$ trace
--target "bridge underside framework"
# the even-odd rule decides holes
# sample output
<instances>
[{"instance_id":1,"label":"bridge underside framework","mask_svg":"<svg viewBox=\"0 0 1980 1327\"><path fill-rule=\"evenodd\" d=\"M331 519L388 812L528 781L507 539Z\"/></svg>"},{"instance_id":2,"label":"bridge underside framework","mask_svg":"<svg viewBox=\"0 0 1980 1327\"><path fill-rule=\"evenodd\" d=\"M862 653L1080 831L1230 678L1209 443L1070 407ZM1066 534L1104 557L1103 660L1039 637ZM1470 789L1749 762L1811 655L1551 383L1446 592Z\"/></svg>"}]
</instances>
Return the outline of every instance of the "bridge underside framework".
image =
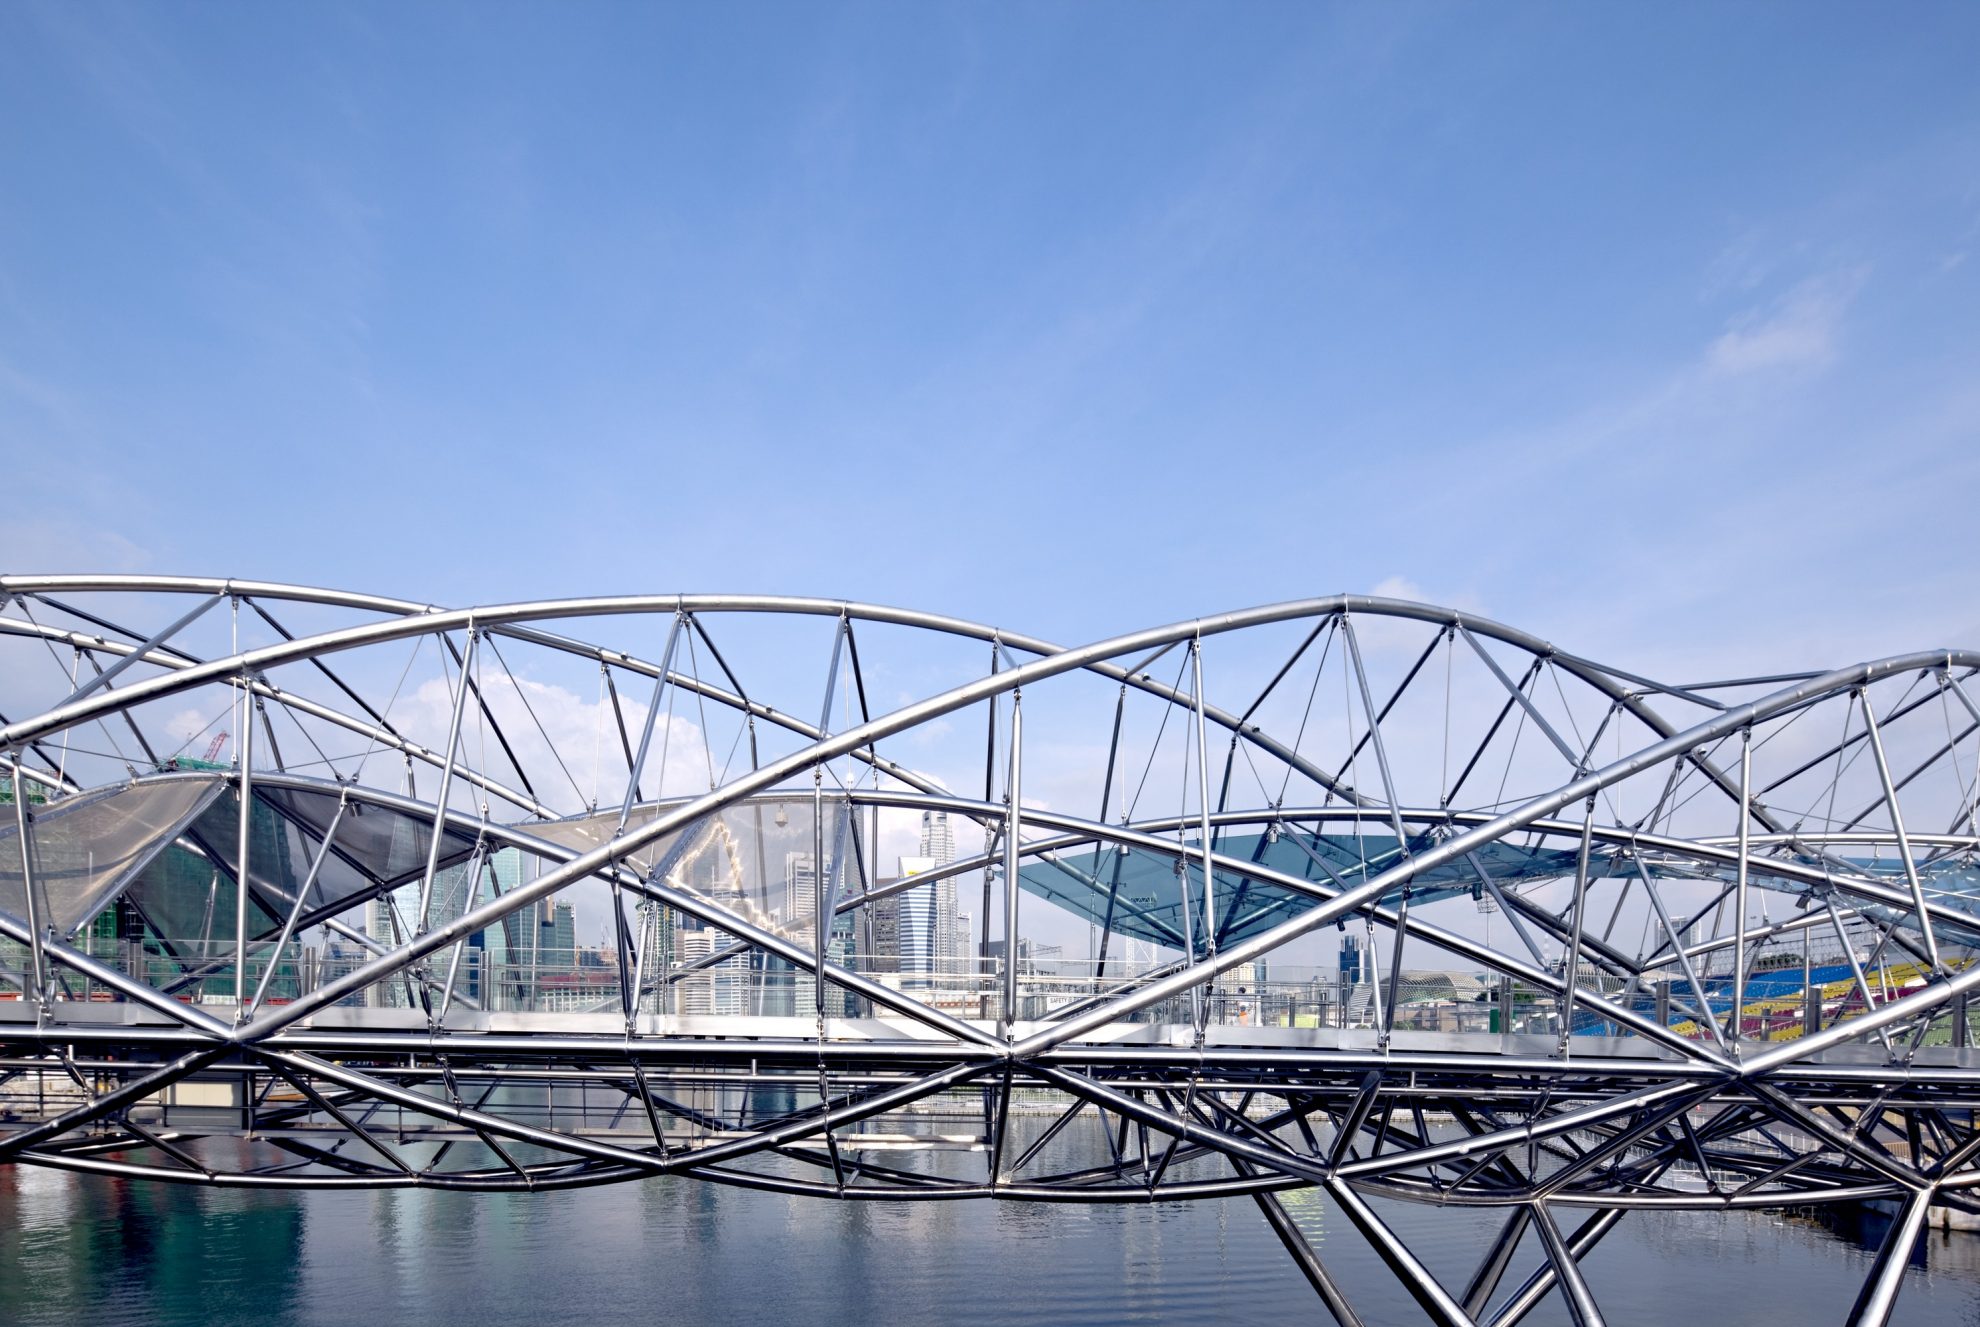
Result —
<instances>
[{"instance_id":1,"label":"bridge underside framework","mask_svg":"<svg viewBox=\"0 0 1980 1327\"><path fill-rule=\"evenodd\" d=\"M271 583L162 577L0 576L0 1161L176 1183L302 1188L554 1189L668 1175L841 1200L1135 1202L1238 1196L1254 1201L1338 1322L1363 1321L1283 1197L1306 1189L1360 1234L1434 1322L1512 1324L1555 1295L1576 1323L1602 1322L1603 1287L1582 1260L1630 1212L1878 1203L1895 1214L1848 1320L1885 1322L1927 1224L1980 1211L1980 1057L1967 1047L1980 932L1975 793L1980 786L1980 654L1942 649L1795 675L1668 683L1574 655L1507 626L1422 604L1344 595L1228 613L1069 647L948 617L831 600L681 595L548 601L463 610ZM1439 1279L1369 1199L1495 1209L1501 1224L1467 1276ZM966 949L917 966L885 932L948 881L969 912ZM954 825L957 855L896 878L924 814ZM1055 930L1093 938L1087 959L1055 963L1017 941Z\"/></svg>"}]
</instances>

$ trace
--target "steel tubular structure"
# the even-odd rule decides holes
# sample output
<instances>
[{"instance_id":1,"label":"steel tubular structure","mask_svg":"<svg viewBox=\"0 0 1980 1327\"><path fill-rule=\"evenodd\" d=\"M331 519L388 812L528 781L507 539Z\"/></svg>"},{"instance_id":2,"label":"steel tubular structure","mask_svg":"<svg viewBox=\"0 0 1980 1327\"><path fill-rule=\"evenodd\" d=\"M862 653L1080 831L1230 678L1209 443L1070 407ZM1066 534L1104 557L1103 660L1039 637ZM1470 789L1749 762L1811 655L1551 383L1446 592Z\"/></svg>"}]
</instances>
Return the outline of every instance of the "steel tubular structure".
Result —
<instances>
[{"instance_id":1,"label":"steel tubular structure","mask_svg":"<svg viewBox=\"0 0 1980 1327\"><path fill-rule=\"evenodd\" d=\"M273 583L138 576L0 576L0 1161L167 1182L293 1188L554 1189L665 1175L844 1200L1114 1203L1249 1195L1337 1322L1363 1319L1279 1195L1311 1187L1368 1242L1432 1322L1513 1324L1553 1294L1576 1323L1601 1322L1603 1285L1581 1260L1630 1211L1881 1203L1896 1215L1850 1320L1885 1322L1921 1231L1980 1214L1980 1058L1969 1047L1968 997L1980 982L1980 654L1942 649L1787 676L1662 684L1468 613L1342 595L1209 616L1072 647L952 618L849 602L720 594L589 598L458 609ZM1385 1200L1503 1209L1503 1227L1464 1284L1443 1284L1382 1217ZM1042 940L1085 932L1089 958L1055 959Z\"/></svg>"}]
</instances>

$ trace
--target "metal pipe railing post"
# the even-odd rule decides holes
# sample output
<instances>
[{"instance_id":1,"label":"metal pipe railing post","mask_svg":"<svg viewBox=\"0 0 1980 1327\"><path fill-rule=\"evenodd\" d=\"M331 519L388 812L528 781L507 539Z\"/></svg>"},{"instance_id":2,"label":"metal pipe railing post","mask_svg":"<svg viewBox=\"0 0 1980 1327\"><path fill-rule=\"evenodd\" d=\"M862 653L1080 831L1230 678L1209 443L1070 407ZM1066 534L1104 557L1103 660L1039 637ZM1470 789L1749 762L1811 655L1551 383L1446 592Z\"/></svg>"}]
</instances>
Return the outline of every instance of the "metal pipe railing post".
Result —
<instances>
[{"instance_id":1,"label":"metal pipe railing post","mask_svg":"<svg viewBox=\"0 0 1980 1327\"><path fill-rule=\"evenodd\" d=\"M1569 1049L1578 992L1578 972L1583 939L1586 929L1585 918L1589 880L1592 828L1597 798L1591 792L1586 801L1583 828L1577 862L1573 902L1574 916L1563 974L1561 1013L1560 1051L1564 1055Z\"/></svg>"},{"instance_id":2,"label":"metal pipe railing post","mask_svg":"<svg viewBox=\"0 0 1980 1327\"><path fill-rule=\"evenodd\" d=\"M466 647L461 662L439 785L435 801L435 812L431 826L429 847L420 891L419 915L413 927L415 937L424 935L430 928L430 902L438 861L445 836L445 820L452 779L458 759L458 743L466 698L469 690L470 672L475 662L478 634L470 625Z\"/></svg>"},{"instance_id":3,"label":"metal pipe railing post","mask_svg":"<svg viewBox=\"0 0 1980 1327\"><path fill-rule=\"evenodd\" d=\"M330 853L332 844L349 804L347 798L340 801L303 881L297 889L293 905L273 946L270 961L266 966L244 1016L250 1016L266 996L282 952L293 936L295 928L322 867Z\"/></svg>"},{"instance_id":4,"label":"metal pipe railing post","mask_svg":"<svg viewBox=\"0 0 1980 1327\"><path fill-rule=\"evenodd\" d=\"M827 929L830 923L826 902L823 821L824 808L822 788L823 764L813 768L812 889L815 970L813 974L814 996L814 1014L822 1035L824 1013L825 979L824 975L827 951Z\"/></svg>"},{"instance_id":5,"label":"metal pipe railing post","mask_svg":"<svg viewBox=\"0 0 1980 1327\"><path fill-rule=\"evenodd\" d=\"M1201 655L1201 640L1192 639L1190 652L1194 689L1201 845L1203 850L1203 909L1206 956L1215 958L1217 932L1210 803L1208 791L1207 733Z\"/></svg>"},{"instance_id":6,"label":"metal pipe railing post","mask_svg":"<svg viewBox=\"0 0 1980 1327\"><path fill-rule=\"evenodd\" d=\"M47 968L43 947L42 921L36 898L38 879L31 860L33 855L30 834L31 819L27 811L24 781L21 775L21 752L15 751L12 784L23 885L30 941L32 980L32 994L41 1017L46 1017L48 1000Z\"/></svg>"},{"instance_id":7,"label":"metal pipe railing post","mask_svg":"<svg viewBox=\"0 0 1980 1327\"><path fill-rule=\"evenodd\" d=\"M620 810L617 829L623 831L633 805L639 798L641 781L660 707L670 678L671 667L684 616L677 611L669 631L655 678L655 684L644 721L638 751L631 764Z\"/></svg>"},{"instance_id":8,"label":"metal pipe railing post","mask_svg":"<svg viewBox=\"0 0 1980 1327\"><path fill-rule=\"evenodd\" d=\"M1003 1034L1009 1036L1017 1017L1017 933L1019 922L1019 839L1021 818L1022 733L1021 690L1012 692L1007 814L1004 849L1004 965Z\"/></svg>"},{"instance_id":9,"label":"metal pipe railing post","mask_svg":"<svg viewBox=\"0 0 1980 1327\"><path fill-rule=\"evenodd\" d=\"M1892 827L1916 912L1916 918L1932 975L1941 975L1946 971L1939 951L1897 793L1867 690L1859 690L1858 698L1862 706L1874 761L1890 812Z\"/></svg>"},{"instance_id":10,"label":"metal pipe railing post","mask_svg":"<svg viewBox=\"0 0 1980 1327\"><path fill-rule=\"evenodd\" d=\"M254 747L254 728L251 709L252 698L247 675L241 678L244 717L240 741L239 801L240 805L237 845L236 874L235 1000L237 1008L237 1021L245 1021L248 1009L246 981L247 965L246 951L251 828L253 799L251 769Z\"/></svg>"},{"instance_id":11,"label":"metal pipe railing post","mask_svg":"<svg viewBox=\"0 0 1980 1327\"><path fill-rule=\"evenodd\" d=\"M1739 790L1738 853L1735 890L1733 956L1733 989L1727 1029L1727 1040L1736 1045L1742 1034L1744 997L1746 990L1748 951L1745 936L1748 908L1751 809L1750 790L1752 741L1750 727L1741 730Z\"/></svg>"}]
</instances>

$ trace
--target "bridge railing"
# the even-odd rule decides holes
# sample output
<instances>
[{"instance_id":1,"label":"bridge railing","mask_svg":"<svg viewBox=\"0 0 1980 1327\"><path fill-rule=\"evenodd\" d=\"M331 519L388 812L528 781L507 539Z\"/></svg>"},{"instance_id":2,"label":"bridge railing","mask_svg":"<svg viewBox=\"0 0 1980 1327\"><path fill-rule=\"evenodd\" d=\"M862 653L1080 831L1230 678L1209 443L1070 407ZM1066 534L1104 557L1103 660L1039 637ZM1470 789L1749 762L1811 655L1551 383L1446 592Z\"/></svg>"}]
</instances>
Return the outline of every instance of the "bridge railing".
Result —
<instances>
[{"instance_id":1,"label":"bridge railing","mask_svg":"<svg viewBox=\"0 0 1980 1327\"><path fill-rule=\"evenodd\" d=\"M344 999L343 1006L554 1013L619 1012L630 999L640 1014L706 1017L817 1016L816 985L810 974L763 955L737 954L706 967L691 960L641 963L637 981L598 950L547 951L517 962L465 945ZM1136 1010L1123 1021L1152 1024L1188 1024L1200 997L1207 1023L1226 1028L1389 1030L1465 1035L1560 1034L1563 1002L1555 992L1478 972L1407 972L1393 986L1380 975L1276 964L1268 972L1237 971L1193 997L1187 993ZM1924 980L1912 966L1886 964L1869 970L1861 982L1825 968L1752 973L1737 1002L1728 977L1702 976L1709 1016L1749 1040L1788 1041L1904 998ZM187 1003L233 1006L236 992L233 944L202 939L133 942L84 938L95 959ZM836 954L836 964L957 1018L995 1020L1002 1011L1004 981L1001 957L938 960L904 972L898 959ZM1135 991L1167 971L1164 966L1019 957L1016 1018L1027 1022L1054 1019ZM374 955L351 944L329 949L294 941L280 951L250 949L244 987L268 1004L284 1004L371 962ZM1684 980L1626 983L1611 974L1583 971L1579 987L1692 1038L1710 1038L1696 995ZM1980 1011L1957 999L1942 1007L1922 1037L1925 1045L1974 1044ZM27 953L17 942L0 940L0 1007L28 1001ZM57 967L53 993L58 1002L123 1002L116 988ZM886 1013L866 998L827 983L823 1011L827 1018L864 1018ZM1576 1002L1572 1035L1629 1035L1629 1030L1586 1001Z\"/></svg>"}]
</instances>

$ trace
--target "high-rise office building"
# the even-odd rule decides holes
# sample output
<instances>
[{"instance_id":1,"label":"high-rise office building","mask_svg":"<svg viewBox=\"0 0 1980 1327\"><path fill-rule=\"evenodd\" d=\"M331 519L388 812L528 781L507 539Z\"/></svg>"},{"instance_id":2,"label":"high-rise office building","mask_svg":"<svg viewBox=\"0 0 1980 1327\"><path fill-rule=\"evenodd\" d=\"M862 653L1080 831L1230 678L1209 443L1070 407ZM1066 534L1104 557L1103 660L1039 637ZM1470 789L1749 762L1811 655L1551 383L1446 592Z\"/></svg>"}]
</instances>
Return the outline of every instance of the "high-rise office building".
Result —
<instances>
[{"instance_id":1,"label":"high-rise office building","mask_svg":"<svg viewBox=\"0 0 1980 1327\"><path fill-rule=\"evenodd\" d=\"M862 971L874 973L896 973L900 971L900 901L898 895L891 895L874 901L866 907L870 932L866 950L858 956ZM881 888L894 883L894 878L882 878L877 883Z\"/></svg>"},{"instance_id":2,"label":"high-rise office building","mask_svg":"<svg viewBox=\"0 0 1980 1327\"><path fill-rule=\"evenodd\" d=\"M819 887L811 853L791 852L785 856L785 903L778 916L783 935L810 950L816 943L815 925L819 904ZM783 960L767 956L763 961L762 1013L812 1018L818 1010L814 977ZM853 947L853 916L849 913L828 917L827 961L844 967L850 961ZM824 1013L833 1018L852 1013L852 1004L840 987L827 985ZM828 898L837 892L836 861L828 856L824 864L824 889Z\"/></svg>"},{"instance_id":3,"label":"high-rise office building","mask_svg":"<svg viewBox=\"0 0 1980 1327\"><path fill-rule=\"evenodd\" d=\"M778 919L787 934L801 932L808 937L818 909L818 883L814 870L812 853L790 852L785 855L785 892L783 905L778 911ZM832 882L833 862L828 857L825 864L828 891Z\"/></svg>"},{"instance_id":4,"label":"high-rise office building","mask_svg":"<svg viewBox=\"0 0 1980 1327\"><path fill-rule=\"evenodd\" d=\"M713 1015L736 1016L747 1012L746 1004L749 969L746 953L737 953L684 976L676 985L677 1008L682 1015ZM683 964L705 959L728 946L732 937L714 927L684 927L673 937Z\"/></svg>"},{"instance_id":5,"label":"high-rise office building","mask_svg":"<svg viewBox=\"0 0 1980 1327\"><path fill-rule=\"evenodd\" d=\"M926 811L922 813L919 844L919 855L931 858L939 865L953 861L955 855L953 834L946 811Z\"/></svg>"},{"instance_id":6,"label":"high-rise office building","mask_svg":"<svg viewBox=\"0 0 1980 1327\"><path fill-rule=\"evenodd\" d=\"M937 952L938 891L943 881L909 887L897 895L899 970L905 978L904 984L908 989L925 990L931 986L938 971ZM912 877L932 871L936 864L932 858L925 856L902 856L897 863L899 877Z\"/></svg>"},{"instance_id":7,"label":"high-rise office building","mask_svg":"<svg viewBox=\"0 0 1980 1327\"><path fill-rule=\"evenodd\" d=\"M424 890L423 878L416 878L385 894L373 898L366 906L366 933L374 940L390 948L409 942L417 933L448 924L488 896L489 864L472 871L465 861L436 871L430 891ZM497 961L508 949L504 932L494 932L494 944L490 943L491 932L477 931L466 938L461 964L455 974L455 991L471 999L481 1000L492 951ZM405 1006L411 998L404 981L374 984L367 997L376 1005ZM419 924L421 892L427 892L426 927ZM496 862L503 856L520 857L512 849L496 855Z\"/></svg>"},{"instance_id":8,"label":"high-rise office building","mask_svg":"<svg viewBox=\"0 0 1980 1327\"><path fill-rule=\"evenodd\" d=\"M900 971L920 979L912 984L920 986L954 984L964 971L972 954L967 916L960 911L958 888L952 876L910 889L899 895L898 924ZM899 859L899 874L905 876L926 873L953 862L955 855L953 832L946 812L932 811L922 813L918 855Z\"/></svg>"},{"instance_id":9,"label":"high-rise office building","mask_svg":"<svg viewBox=\"0 0 1980 1327\"><path fill-rule=\"evenodd\" d=\"M569 902L545 900L545 911L549 915L538 914L532 956L537 971L568 973L576 970L578 958L573 907Z\"/></svg>"},{"instance_id":10,"label":"high-rise office building","mask_svg":"<svg viewBox=\"0 0 1980 1327\"><path fill-rule=\"evenodd\" d=\"M636 992L640 1008L650 1011L664 1010L666 1006L663 978L672 965L679 920L674 910L655 900L644 900L637 906L633 938L638 963Z\"/></svg>"}]
</instances>

